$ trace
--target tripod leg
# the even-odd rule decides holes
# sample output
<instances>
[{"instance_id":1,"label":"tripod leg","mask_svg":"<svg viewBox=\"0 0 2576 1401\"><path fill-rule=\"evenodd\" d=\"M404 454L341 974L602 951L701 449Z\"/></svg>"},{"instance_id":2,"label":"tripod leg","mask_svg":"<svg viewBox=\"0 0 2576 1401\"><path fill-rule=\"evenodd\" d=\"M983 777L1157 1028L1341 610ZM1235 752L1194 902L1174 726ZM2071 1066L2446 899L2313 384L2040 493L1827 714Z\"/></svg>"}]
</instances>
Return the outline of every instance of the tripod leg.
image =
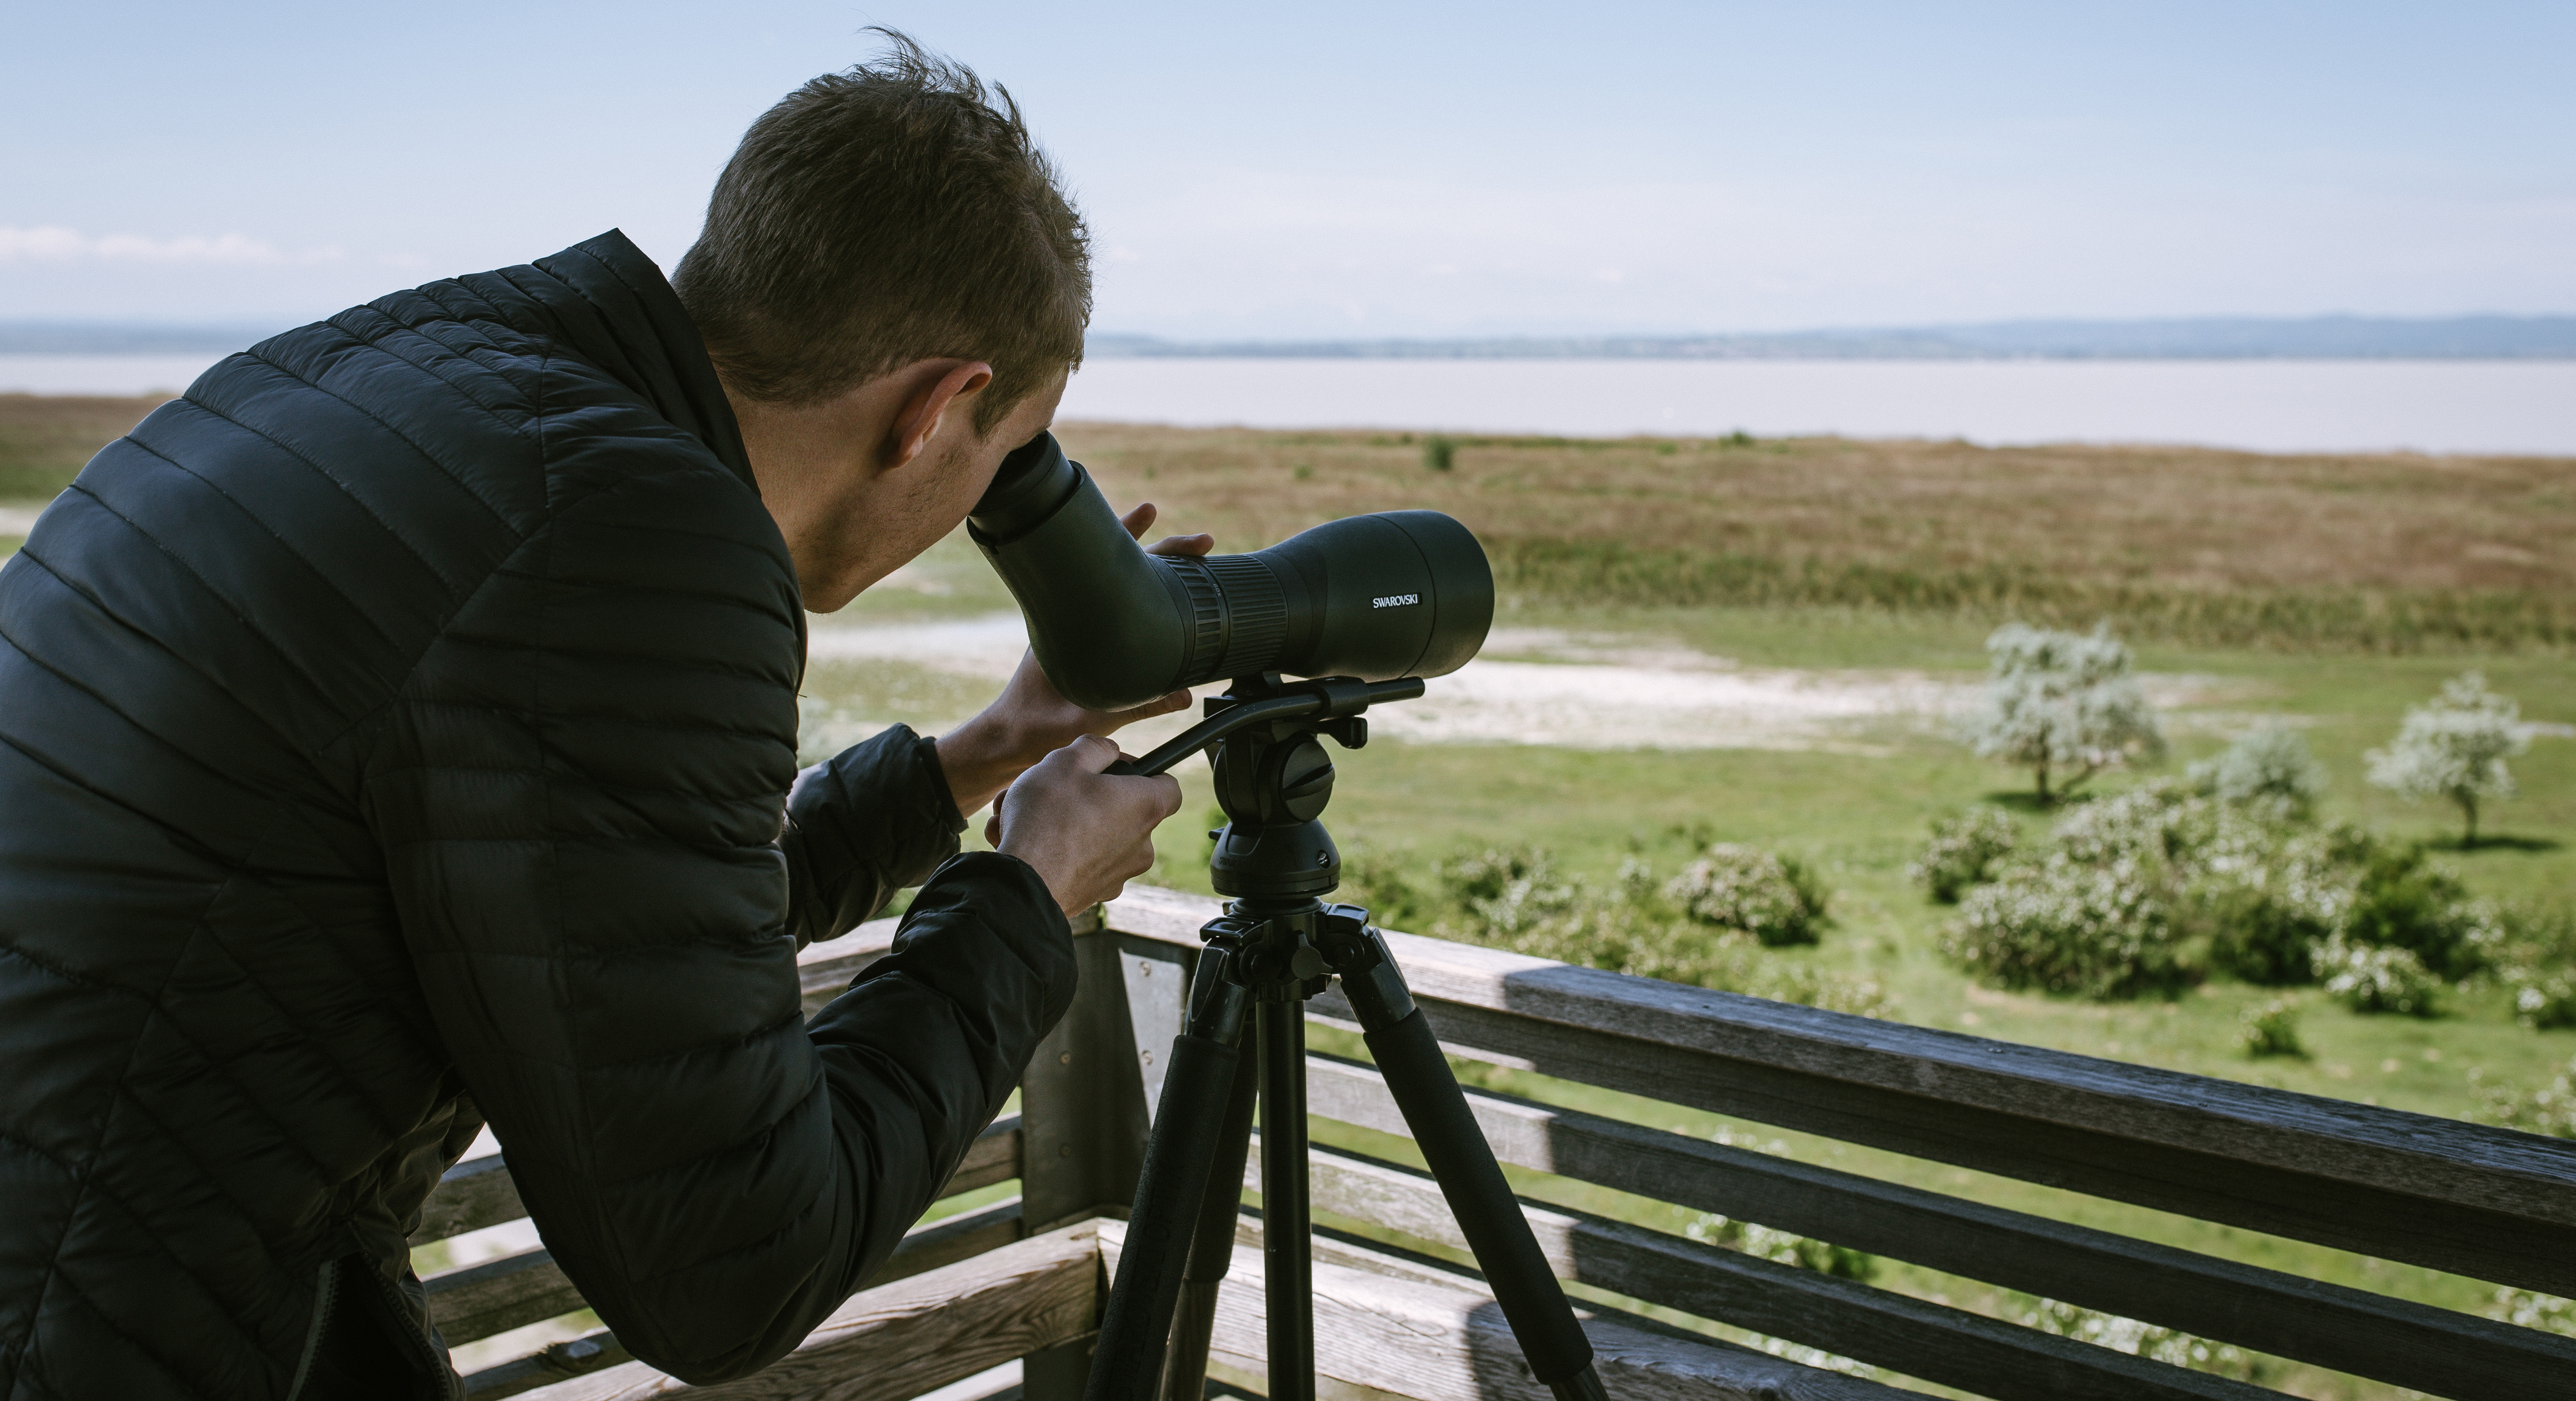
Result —
<instances>
[{"instance_id":1,"label":"tripod leg","mask_svg":"<svg viewBox=\"0 0 2576 1401\"><path fill-rule=\"evenodd\" d=\"M1301 1000L1259 1002L1258 1008L1264 1276L1268 1318L1267 1359L1269 1401L1315 1401L1304 1043L1304 1007Z\"/></svg>"},{"instance_id":2,"label":"tripod leg","mask_svg":"<svg viewBox=\"0 0 2576 1401\"><path fill-rule=\"evenodd\" d=\"M1228 976L1230 963L1223 951L1212 948L1202 955L1188 1030L1175 1041L1129 1223L1118 1274L1105 1309L1085 1391L1086 1401L1151 1401L1160 1376L1189 1236L1208 1186L1241 1057L1239 1049L1250 994ZM1236 1192L1242 1176L1237 1156Z\"/></svg>"},{"instance_id":3,"label":"tripod leg","mask_svg":"<svg viewBox=\"0 0 2576 1401\"><path fill-rule=\"evenodd\" d=\"M1202 1401L1218 1293L1231 1265L1244 1173L1258 1089L1258 1057L1239 1057L1234 1082L1193 1234L1166 1366L1162 1401Z\"/></svg>"},{"instance_id":4,"label":"tripod leg","mask_svg":"<svg viewBox=\"0 0 2576 1401\"><path fill-rule=\"evenodd\" d=\"M1391 955L1371 929L1369 943L1376 959L1368 966L1343 969L1342 983L1372 1054L1536 1378L1549 1386L1557 1401L1602 1401L1604 1393L1592 1365L1593 1351L1544 1256L1420 1009L1413 1004Z\"/></svg>"}]
</instances>

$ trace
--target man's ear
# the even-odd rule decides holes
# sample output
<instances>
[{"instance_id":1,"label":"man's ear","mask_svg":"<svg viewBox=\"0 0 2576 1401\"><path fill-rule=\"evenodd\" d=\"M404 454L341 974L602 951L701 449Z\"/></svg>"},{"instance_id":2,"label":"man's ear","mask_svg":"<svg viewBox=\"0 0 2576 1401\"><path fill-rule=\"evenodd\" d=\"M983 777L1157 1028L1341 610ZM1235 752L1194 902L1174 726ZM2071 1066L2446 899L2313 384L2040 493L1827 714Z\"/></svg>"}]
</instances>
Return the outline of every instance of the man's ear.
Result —
<instances>
[{"instance_id":1,"label":"man's ear","mask_svg":"<svg viewBox=\"0 0 2576 1401\"><path fill-rule=\"evenodd\" d=\"M920 457L950 410L966 411L976 396L990 385L994 374L988 362L949 362L949 368L934 374L938 361L922 367L923 372L895 416L883 459L885 470L897 469Z\"/></svg>"}]
</instances>

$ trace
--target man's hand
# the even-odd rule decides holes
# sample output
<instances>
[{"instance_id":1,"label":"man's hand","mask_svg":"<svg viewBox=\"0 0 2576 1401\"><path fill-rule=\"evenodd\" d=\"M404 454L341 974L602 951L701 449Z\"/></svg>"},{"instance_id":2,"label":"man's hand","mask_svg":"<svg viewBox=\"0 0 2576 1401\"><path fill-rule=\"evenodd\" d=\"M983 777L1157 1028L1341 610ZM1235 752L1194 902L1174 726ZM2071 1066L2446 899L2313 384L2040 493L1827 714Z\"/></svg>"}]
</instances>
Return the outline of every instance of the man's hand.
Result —
<instances>
[{"instance_id":1,"label":"man's hand","mask_svg":"<svg viewBox=\"0 0 2576 1401\"><path fill-rule=\"evenodd\" d=\"M1088 711L1065 699L1047 679L1030 652L1025 654L1000 697L980 714L937 741L938 754L961 816L974 814L1036 762L1083 736L1106 736L1135 721L1180 711L1191 703L1187 690L1177 690L1135 709L1116 712ZM1148 547L1149 554L1203 555L1214 545L1211 535L1169 536ZM1156 507L1147 502L1121 520L1131 535L1139 538L1156 518Z\"/></svg>"},{"instance_id":2,"label":"man's hand","mask_svg":"<svg viewBox=\"0 0 2576 1401\"><path fill-rule=\"evenodd\" d=\"M986 830L996 850L1031 865L1068 916L1118 896L1128 878L1144 873L1156 859L1151 837L1154 827L1180 809L1182 798L1179 783L1168 775L1115 777L1101 772L1120 756L1115 743L1088 734L1046 756L1012 783Z\"/></svg>"}]
</instances>

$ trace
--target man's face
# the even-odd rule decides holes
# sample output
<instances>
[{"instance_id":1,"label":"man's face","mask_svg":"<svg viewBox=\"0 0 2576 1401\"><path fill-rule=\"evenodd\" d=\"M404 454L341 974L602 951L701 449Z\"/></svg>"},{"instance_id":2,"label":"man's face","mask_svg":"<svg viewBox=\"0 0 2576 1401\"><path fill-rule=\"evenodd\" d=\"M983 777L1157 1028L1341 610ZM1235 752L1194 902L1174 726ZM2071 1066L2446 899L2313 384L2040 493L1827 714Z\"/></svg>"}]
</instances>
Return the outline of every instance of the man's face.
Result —
<instances>
[{"instance_id":1,"label":"man's face","mask_svg":"<svg viewBox=\"0 0 2576 1401\"><path fill-rule=\"evenodd\" d=\"M1062 372L1033 392L988 434L977 434L971 401L954 404L927 442L919 458L902 470L905 487L884 513L869 521L848 524L877 534L882 544L869 552L880 565L859 587L870 585L921 554L960 525L992 481L1006 455L1050 426L1070 374ZM832 602L834 610L848 600Z\"/></svg>"}]
</instances>

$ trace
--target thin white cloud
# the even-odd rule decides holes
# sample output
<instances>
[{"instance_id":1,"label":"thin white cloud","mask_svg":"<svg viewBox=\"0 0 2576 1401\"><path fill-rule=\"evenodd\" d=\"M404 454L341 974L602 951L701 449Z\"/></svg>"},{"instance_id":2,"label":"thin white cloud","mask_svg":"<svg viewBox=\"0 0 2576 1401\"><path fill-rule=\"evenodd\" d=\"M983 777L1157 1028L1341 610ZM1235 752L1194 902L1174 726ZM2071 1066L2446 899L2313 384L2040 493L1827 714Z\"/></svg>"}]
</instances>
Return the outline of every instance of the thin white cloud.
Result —
<instances>
[{"instance_id":1,"label":"thin white cloud","mask_svg":"<svg viewBox=\"0 0 2576 1401\"><path fill-rule=\"evenodd\" d=\"M0 264L23 262L64 263L132 263L166 265L275 267L335 262L346 256L338 246L328 246L292 251L235 232L212 236L189 234L160 239L123 232L92 236L65 225L46 225L30 227L0 226Z\"/></svg>"}]
</instances>

